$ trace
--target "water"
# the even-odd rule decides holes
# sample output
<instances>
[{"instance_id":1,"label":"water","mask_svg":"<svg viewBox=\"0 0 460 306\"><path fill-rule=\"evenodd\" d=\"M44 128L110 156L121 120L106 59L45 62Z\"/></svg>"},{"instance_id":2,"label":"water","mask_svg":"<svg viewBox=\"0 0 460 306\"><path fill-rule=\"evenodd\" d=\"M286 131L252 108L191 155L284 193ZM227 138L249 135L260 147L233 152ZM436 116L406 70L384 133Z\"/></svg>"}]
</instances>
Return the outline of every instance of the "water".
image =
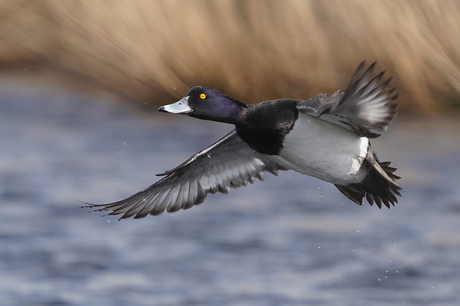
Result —
<instances>
[{"instance_id":1,"label":"water","mask_svg":"<svg viewBox=\"0 0 460 306\"><path fill-rule=\"evenodd\" d=\"M437 118L418 120L399 118L383 136L372 143L381 160L392 160L402 178L403 194L399 205L391 210L353 204L327 183L291 172L284 172L245 188L234 190L228 195L210 195L203 205L185 211L137 220L116 221L116 216L101 217L104 213L88 213L78 201L107 202L123 198L146 187L157 180L156 174L175 166L197 151L210 144L230 130L229 126L186 117L158 113L150 108L133 109L104 94L89 94L41 79L0 73L0 200L0 305L351 305L457 305L460 301L460 144L458 118Z\"/></svg>"}]
</instances>

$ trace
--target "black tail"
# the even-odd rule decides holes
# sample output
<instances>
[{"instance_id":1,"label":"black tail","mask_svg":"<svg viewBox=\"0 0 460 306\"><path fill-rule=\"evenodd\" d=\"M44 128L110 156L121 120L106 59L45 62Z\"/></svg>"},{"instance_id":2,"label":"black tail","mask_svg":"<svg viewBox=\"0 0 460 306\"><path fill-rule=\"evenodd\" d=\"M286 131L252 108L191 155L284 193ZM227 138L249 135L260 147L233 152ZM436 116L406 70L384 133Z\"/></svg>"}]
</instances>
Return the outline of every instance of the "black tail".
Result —
<instances>
[{"instance_id":1,"label":"black tail","mask_svg":"<svg viewBox=\"0 0 460 306\"><path fill-rule=\"evenodd\" d=\"M376 155L374 154L374 158L364 160L362 166L368 174L366 178L362 183L356 184L351 184L347 186L335 185L338 189L340 191L351 200L361 206L364 196L371 206L375 203L380 209L382 206L382 202L386 207L390 208L390 204L394 206L398 202L396 196L401 196L400 192L401 188L395 181L400 179L400 177L394 174L396 168L390 166L390 162L379 162Z\"/></svg>"}]
</instances>

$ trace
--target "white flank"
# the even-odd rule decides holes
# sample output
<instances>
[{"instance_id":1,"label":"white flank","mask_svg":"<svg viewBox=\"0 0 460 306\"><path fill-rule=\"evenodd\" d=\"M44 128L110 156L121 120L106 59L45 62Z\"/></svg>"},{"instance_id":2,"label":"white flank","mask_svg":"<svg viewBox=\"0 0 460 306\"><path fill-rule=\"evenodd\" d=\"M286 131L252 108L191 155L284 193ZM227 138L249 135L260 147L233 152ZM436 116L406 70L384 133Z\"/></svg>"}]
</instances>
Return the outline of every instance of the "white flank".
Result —
<instances>
[{"instance_id":1,"label":"white flank","mask_svg":"<svg viewBox=\"0 0 460 306\"><path fill-rule=\"evenodd\" d=\"M299 115L294 127L284 139L283 148L279 155L275 155L270 157L273 161L286 168L336 184L343 185L360 182L362 178L359 170L367 152L369 141L366 137L360 137L354 133L337 125L305 115Z\"/></svg>"},{"instance_id":2,"label":"white flank","mask_svg":"<svg viewBox=\"0 0 460 306\"><path fill-rule=\"evenodd\" d=\"M360 152L358 158L352 160L352 164L348 173L349 174L356 174L359 170L361 166L364 159L365 159L368 152L369 140L367 137L360 137Z\"/></svg>"}]
</instances>

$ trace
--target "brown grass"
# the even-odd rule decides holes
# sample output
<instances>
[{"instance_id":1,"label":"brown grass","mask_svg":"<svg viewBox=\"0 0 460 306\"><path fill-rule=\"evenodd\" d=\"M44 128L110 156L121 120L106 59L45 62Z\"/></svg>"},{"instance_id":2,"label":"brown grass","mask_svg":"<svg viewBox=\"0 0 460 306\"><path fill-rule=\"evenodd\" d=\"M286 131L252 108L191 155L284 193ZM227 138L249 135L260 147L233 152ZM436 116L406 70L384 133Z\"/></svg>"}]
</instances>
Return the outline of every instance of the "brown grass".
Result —
<instances>
[{"instance_id":1,"label":"brown grass","mask_svg":"<svg viewBox=\"0 0 460 306\"><path fill-rule=\"evenodd\" d=\"M339 0L317 1L292 0L286 1L190 0L114 1L71 1L49 0L33 1L3 0L0 4L0 59L1 63L32 61L44 65L82 73L123 92L129 93L142 100L160 104L167 103L183 95L192 85L205 85L217 88L246 102L256 102L266 99L282 97L306 98L321 92L332 92L339 88L344 88L352 72L362 60L379 61L379 68L389 70L402 94L403 108L418 113L429 113L460 105L460 1L447 1L390 0L374 1L363 0L345 1Z\"/></svg>"}]
</instances>

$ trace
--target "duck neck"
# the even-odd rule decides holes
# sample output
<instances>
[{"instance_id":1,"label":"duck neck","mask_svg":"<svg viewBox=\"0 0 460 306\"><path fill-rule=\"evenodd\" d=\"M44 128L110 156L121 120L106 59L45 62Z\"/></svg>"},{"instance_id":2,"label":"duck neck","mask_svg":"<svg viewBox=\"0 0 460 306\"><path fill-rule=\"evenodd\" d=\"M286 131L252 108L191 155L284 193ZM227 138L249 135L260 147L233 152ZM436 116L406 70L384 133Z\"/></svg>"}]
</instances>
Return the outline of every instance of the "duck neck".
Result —
<instances>
[{"instance_id":1,"label":"duck neck","mask_svg":"<svg viewBox=\"0 0 460 306\"><path fill-rule=\"evenodd\" d=\"M230 106L227 106L225 110L222 113L218 121L220 122L232 124L236 124L239 119L245 114L247 110L247 106L244 103L234 100L239 103L234 103Z\"/></svg>"}]
</instances>

